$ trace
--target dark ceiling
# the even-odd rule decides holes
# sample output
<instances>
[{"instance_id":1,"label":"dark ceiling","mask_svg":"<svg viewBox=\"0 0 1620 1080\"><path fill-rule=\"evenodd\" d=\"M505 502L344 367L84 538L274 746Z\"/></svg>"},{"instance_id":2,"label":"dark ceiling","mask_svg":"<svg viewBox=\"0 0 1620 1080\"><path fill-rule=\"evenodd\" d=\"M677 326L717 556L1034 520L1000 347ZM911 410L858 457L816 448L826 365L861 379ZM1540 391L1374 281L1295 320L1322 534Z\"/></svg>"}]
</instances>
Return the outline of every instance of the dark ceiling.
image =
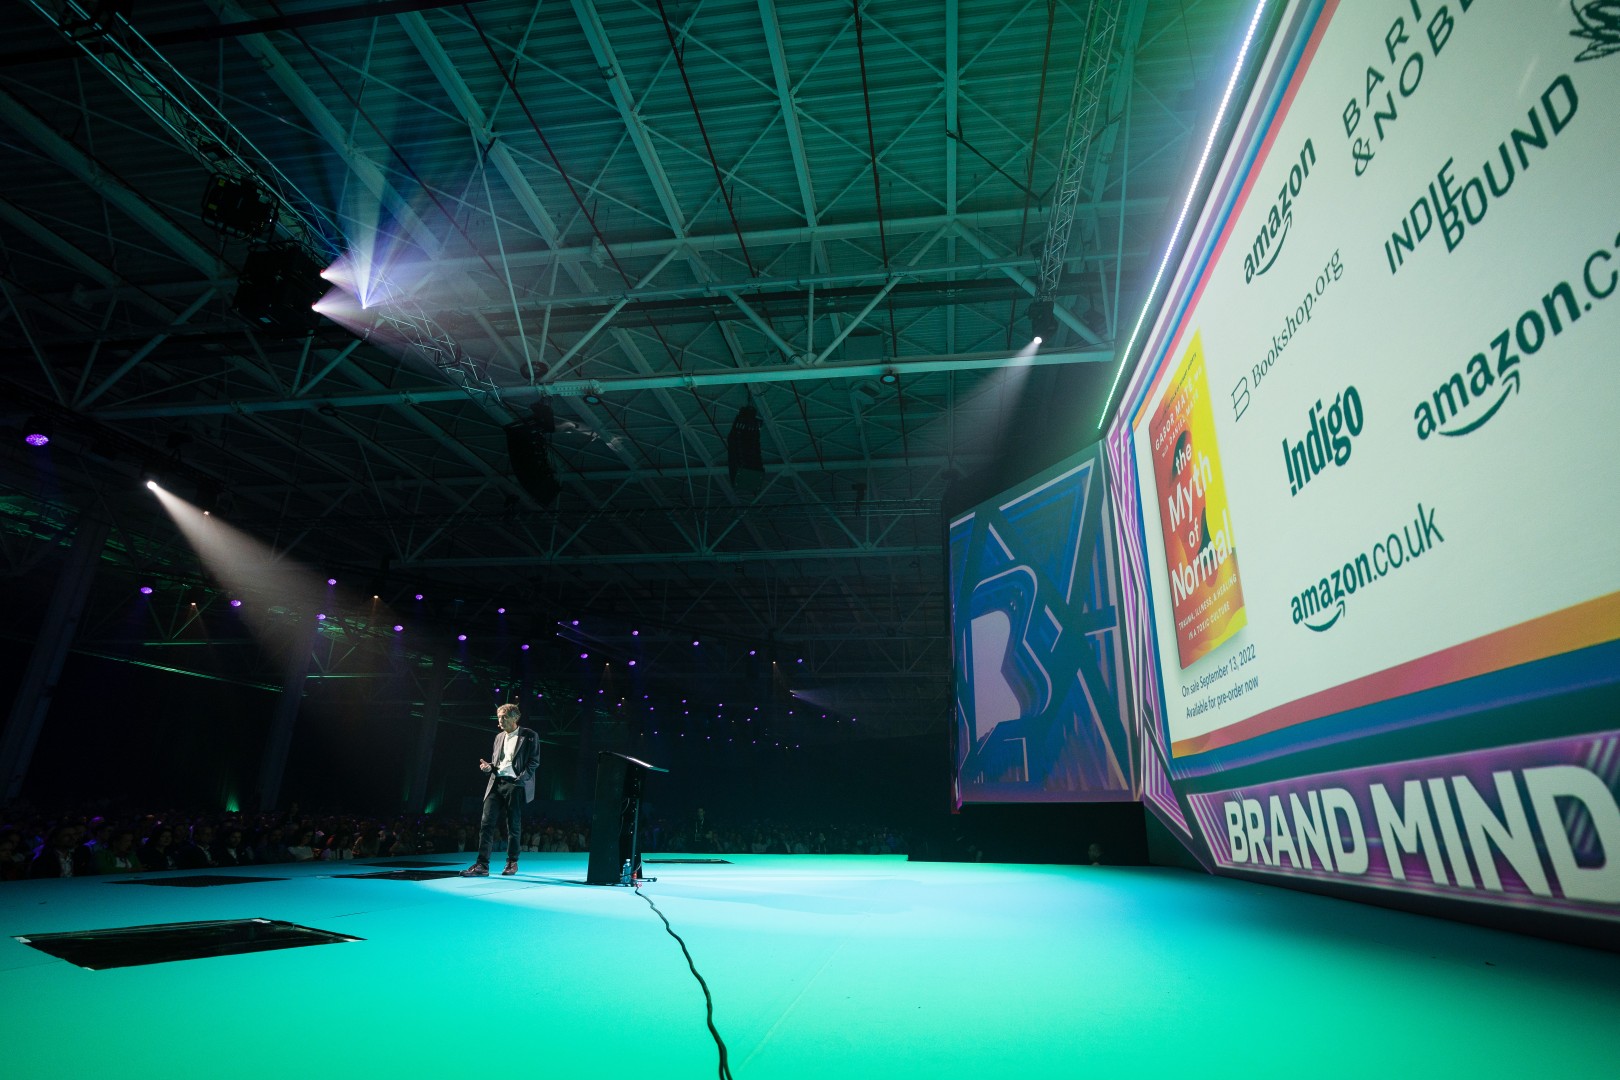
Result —
<instances>
[{"instance_id":1,"label":"dark ceiling","mask_svg":"<svg viewBox=\"0 0 1620 1080\"><path fill-rule=\"evenodd\" d=\"M522 641L557 668L583 643L684 687L787 686L887 734L937 729L948 714L950 664L940 506L1059 459L1093 439L1119 336L1139 308L1247 12L1236 0L1070 3L659 1L516 3L10 0L0 61L0 326L4 326L4 556L14 590L41 610L75 523L86 513L113 522L79 648L150 663L155 641L196 633L189 605L218 609L232 592L139 482L148 472L300 566L354 584L340 632L364 642L408 621L415 656L470 627L455 663L499 672ZM276 207L275 249L221 231L203 196L216 176L261 193ZM299 256L365 296L335 293L314 328L301 325ZM555 419L532 474L514 473L505 427L534 420L537 403ZM763 476L732 475L728 438L743 407L758 410ZM171 613L135 634L118 629L138 583L153 581ZM202 674L274 682L274 659L246 646ZM1026 360L1035 294L1054 300L1056 331ZM53 427L47 451L22 444L29 422ZM263 289L266 262L293 280Z\"/></svg>"}]
</instances>

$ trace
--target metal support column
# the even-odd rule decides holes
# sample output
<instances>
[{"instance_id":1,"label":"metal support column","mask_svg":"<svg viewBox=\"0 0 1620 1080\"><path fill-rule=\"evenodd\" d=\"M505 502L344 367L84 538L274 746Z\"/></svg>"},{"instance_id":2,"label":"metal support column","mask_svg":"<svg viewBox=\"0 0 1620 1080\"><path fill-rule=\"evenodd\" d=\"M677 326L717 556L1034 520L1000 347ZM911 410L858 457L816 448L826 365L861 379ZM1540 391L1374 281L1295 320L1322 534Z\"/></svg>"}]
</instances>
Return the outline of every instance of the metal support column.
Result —
<instances>
[{"instance_id":1,"label":"metal support column","mask_svg":"<svg viewBox=\"0 0 1620 1080\"><path fill-rule=\"evenodd\" d=\"M68 651L74 640L110 527L109 521L82 517L42 625L38 629L36 643L14 702L0 745L0 774L4 787L0 805L18 799L46 715L54 695Z\"/></svg>"},{"instance_id":2,"label":"metal support column","mask_svg":"<svg viewBox=\"0 0 1620 1080\"><path fill-rule=\"evenodd\" d=\"M300 711L313 658L313 652L318 624L312 615L305 613L303 617L308 623L298 627L290 643L280 699L277 704L261 763L258 789L259 809L264 812L276 810L295 725Z\"/></svg>"},{"instance_id":3,"label":"metal support column","mask_svg":"<svg viewBox=\"0 0 1620 1080\"><path fill-rule=\"evenodd\" d=\"M407 806L410 814L423 814L426 805L431 763L435 746L437 728L441 719L449 656L445 650L441 649L434 653L417 733L409 798Z\"/></svg>"}]
</instances>

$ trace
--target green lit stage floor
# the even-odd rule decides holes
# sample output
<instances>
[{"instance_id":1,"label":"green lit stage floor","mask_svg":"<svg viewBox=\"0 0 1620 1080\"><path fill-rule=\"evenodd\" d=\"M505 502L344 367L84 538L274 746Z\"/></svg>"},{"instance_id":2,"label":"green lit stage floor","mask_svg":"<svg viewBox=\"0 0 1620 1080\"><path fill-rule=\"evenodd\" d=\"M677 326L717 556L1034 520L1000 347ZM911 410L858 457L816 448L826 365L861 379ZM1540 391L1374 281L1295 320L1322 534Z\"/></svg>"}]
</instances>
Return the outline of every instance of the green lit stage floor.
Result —
<instances>
[{"instance_id":1,"label":"green lit stage floor","mask_svg":"<svg viewBox=\"0 0 1620 1080\"><path fill-rule=\"evenodd\" d=\"M1174 869L934 864L879 857L729 856L730 864L648 864L644 889L682 937L710 990L732 1073L740 1078L1210 1076L1614 1076L1620 1059L1620 956ZM631 888L583 886L585 855L526 855L516 878L399 880L335 877L389 869L369 862L263 867L252 872L286 879L207 888L116 887L110 878L0 884L0 999L6 1031L0 1057L6 1077L479 1077L715 1077L719 1052L706 1027L703 992L653 910ZM281 920L362 940L90 971L18 942L14 936L155 924L255 918ZM468 856L423 859L459 869Z\"/></svg>"}]
</instances>

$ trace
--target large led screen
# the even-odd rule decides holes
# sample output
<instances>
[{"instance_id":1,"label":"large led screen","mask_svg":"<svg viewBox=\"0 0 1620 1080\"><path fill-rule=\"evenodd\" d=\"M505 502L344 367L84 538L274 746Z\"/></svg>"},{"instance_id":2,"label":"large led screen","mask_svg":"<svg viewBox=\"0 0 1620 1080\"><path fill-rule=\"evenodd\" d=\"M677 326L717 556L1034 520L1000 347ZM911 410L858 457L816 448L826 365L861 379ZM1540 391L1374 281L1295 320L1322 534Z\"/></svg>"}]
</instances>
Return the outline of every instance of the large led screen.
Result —
<instances>
[{"instance_id":1,"label":"large led screen","mask_svg":"<svg viewBox=\"0 0 1620 1080\"><path fill-rule=\"evenodd\" d=\"M1119 703L1123 668L1118 636L1113 539L1105 470L1099 444L954 517L949 523L948 552L955 688L957 802L1124 801L1133 797L1133 766Z\"/></svg>"},{"instance_id":2,"label":"large led screen","mask_svg":"<svg viewBox=\"0 0 1620 1080\"><path fill-rule=\"evenodd\" d=\"M1143 783L1150 800L1214 867L1610 919L1620 915L1620 722L1614 711L1620 664L1620 426L1615 415L1620 308L1620 27L1609 4L1484 0L1315 0L1263 11L1228 129L1184 250L1165 279L1107 440L1120 503L1122 561L1135 716L1147 750Z\"/></svg>"}]
</instances>

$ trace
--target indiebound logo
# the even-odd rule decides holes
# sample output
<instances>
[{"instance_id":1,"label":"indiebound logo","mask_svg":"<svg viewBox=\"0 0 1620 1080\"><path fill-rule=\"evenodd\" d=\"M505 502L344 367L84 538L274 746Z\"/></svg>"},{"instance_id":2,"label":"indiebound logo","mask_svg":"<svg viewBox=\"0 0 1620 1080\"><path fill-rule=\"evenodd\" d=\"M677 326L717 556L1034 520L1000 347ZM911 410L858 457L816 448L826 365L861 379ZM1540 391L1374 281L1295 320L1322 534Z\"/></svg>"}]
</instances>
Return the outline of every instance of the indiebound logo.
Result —
<instances>
[{"instance_id":1,"label":"indiebound logo","mask_svg":"<svg viewBox=\"0 0 1620 1080\"><path fill-rule=\"evenodd\" d=\"M1300 152L1299 160L1291 168L1244 258L1244 284L1251 283L1255 277L1265 274L1275 263L1282 250L1293 220L1294 200L1300 196L1305 180L1309 178L1311 166L1315 164L1316 156L1312 140L1307 138Z\"/></svg>"}]
</instances>

